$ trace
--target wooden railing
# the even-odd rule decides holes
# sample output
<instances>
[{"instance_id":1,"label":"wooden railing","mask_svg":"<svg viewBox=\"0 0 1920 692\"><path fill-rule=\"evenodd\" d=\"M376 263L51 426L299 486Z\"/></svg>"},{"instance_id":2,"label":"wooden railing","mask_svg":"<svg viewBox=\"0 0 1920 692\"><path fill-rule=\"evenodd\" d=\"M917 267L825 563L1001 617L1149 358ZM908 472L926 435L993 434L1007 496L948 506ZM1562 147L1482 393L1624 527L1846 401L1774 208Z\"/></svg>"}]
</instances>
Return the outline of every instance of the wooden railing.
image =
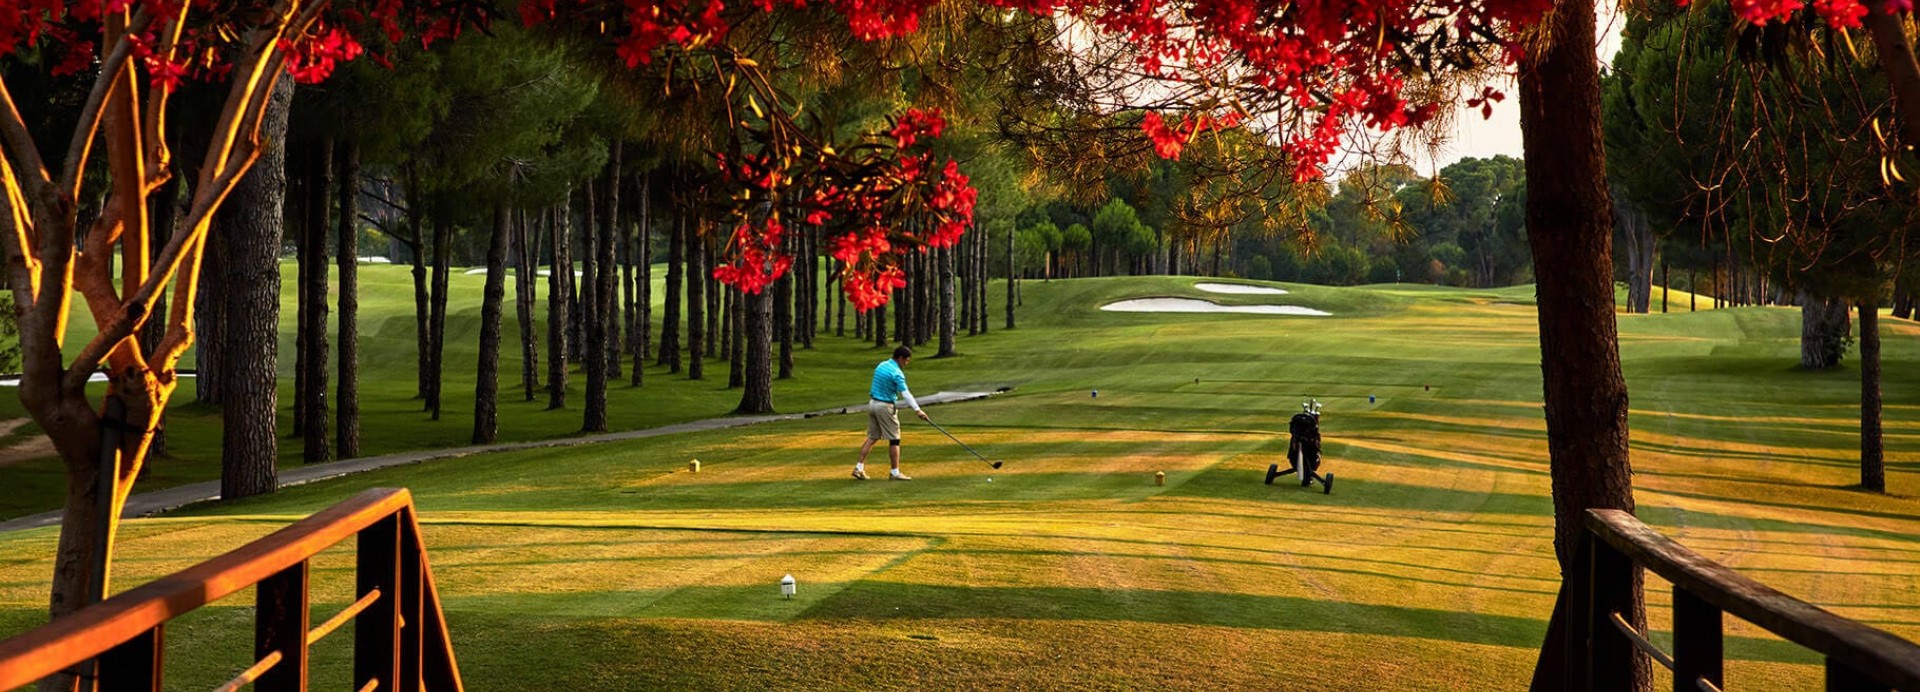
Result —
<instances>
[{"instance_id":1,"label":"wooden railing","mask_svg":"<svg viewBox=\"0 0 1920 692\"><path fill-rule=\"evenodd\" d=\"M1920 690L1920 645L1879 629L1837 615L1763 585L1735 571L1688 550L1621 510L1589 510L1586 517L1587 566L1591 569L1590 590L1572 594L1570 632L1585 642L1585 679L1594 691L1632 690L1636 656L1645 655L1672 671L1674 690L1720 690L1724 683L1723 614L1731 614L1824 656L1827 690ZM1673 652L1669 654L1650 643L1625 617L1639 583L1637 571L1644 567L1673 584Z\"/></svg>"},{"instance_id":2,"label":"wooden railing","mask_svg":"<svg viewBox=\"0 0 1920 692\"><path fill-rule=\"evenodd\" d=\"M0 644L0 690L9 690L58 673L79 676L82 690L163 690L164 631L167 621L246 588L256 586L255 663L218 690L232 690L250 684L258 691L306 691L309 647L347 622L354 620L353 688L362 692L381 690L460 692L462 684L408 490L374 488L229 553L107 599ZM310 627L309 562L315 555L351 537L357 539L355 602L317 627Z\"/></svg>"}]
</instances>

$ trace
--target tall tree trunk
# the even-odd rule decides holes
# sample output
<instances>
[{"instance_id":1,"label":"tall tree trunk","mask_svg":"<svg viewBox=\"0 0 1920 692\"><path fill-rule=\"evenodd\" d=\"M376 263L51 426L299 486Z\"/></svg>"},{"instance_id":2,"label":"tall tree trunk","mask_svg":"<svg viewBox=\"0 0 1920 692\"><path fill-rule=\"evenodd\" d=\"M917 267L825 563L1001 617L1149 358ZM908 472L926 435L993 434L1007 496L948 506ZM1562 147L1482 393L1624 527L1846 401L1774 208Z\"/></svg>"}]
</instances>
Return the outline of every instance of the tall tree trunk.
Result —
<instances>
[{"instance_id":1,"label":"tall tree trunk","mask_svg":"<svg viewBox=\"0 0 1920 692\"><path fill-rule=\"evenodd\" d=\"M744 338L733 338L728 340L726 348L729 365L728 389L744 387L745 382L745 363L746 351ZM725 302L725 322L732 334L743 334L745 330L745 313L748 301L739 289L728 287Z\"/></svg>"},{"instance_id":2,"label":"tall tree trunk","mask_svg":"<svg viewBox=\"0 0 1920 692\"><path fill-rule=\"evenodd\" d=\"M1911 283L1905 267L1901 267L1895 280L1891 316L1902 319L1911 319L1914 311L1914 303Z\"/></svg>"},{"instance_id":3,"label":"tall tree trunk","mask_svg":"<svg viewBox=\"0 0 1920 692\"><path fill-rule=\"evenodd\" d=\"M492 236L490 240L482 304L473 427L471 439L472 444L492 444L497 437L498 417L498 368L502 326L507 247L512 240L511 209L502 195L495 202Z\"/></svg>"},{"instance_id":4,"label":"tall tree trunk","mask_svg":"<svg viewBox=\"0 0 1920 692\"><path fill-rule=\"evenodd\" d=\"M656 365L666 365L671 373L679 373L681 369L681 354L680 339L683 275L683 268L686 260L685 241L688 227L684 208L676 216L669 232L669 250L664 284L665 296L663 307L662 332Z\"/></svg>"},{"instance_id":5,"label":"tall tree trunk","mask_svg":"<svg viewBox=\"0 0 1920 692\"><path fill-rule=\"evenodd\" d=\"M1881 365L1877 297L1871 295L1860 302L1861 416L1861 484L1864 489L1876 492L1886 492L1882 418Z\"/></svg>"},{"instance_id":6,"label":"tall tree trunk","mask_svg":"<svg viewBox=\"0 0 1920 692\"><path fill-rule=\"evenodd\" d=\"M794 366L794 318L793 301L795 290L795 273L790 271L774 282L772 303L773 315L773 337L778 343L778 354L777 379L788 379L792 377Z\"/></svg>"},{"instance_id":7,"label":"tall tree trunk","mask_svg":"<svg viewBox=\"0 0 1920 692\"><path fill-rule=\"evenodd\" d=\"M1662 287L1661 298L1662 314L1668 313L1668 301L1671 289L1670 263L1663 257L1661 263L1662 280L1661 278Z\"/></svg>"},{"instance_id":8,"label":"tall tree trunk","mask_svg":"<svg viewBox=\"0 0 1920 692\"><path fill-rule=\"evenodd\" d=\"M635 302L636 342L633 348L633 362L631 366L631 387L643 386L644 362L651 357L652 321L652 275L651 270L653 229L651 175L642 178L643 184L640 194L641 216L636 238L638 270L635 285L637 294Z\"/></svg>"},{"instance_id":9,"label":"tall tree trunk","mask_svg":"<svg viewBox=\"0 0 1920 692\"><path fill-rule=\"evenodd\" d=\"M827 290L834 296L833 300L837 308L835 330L835 336L844 337L846 333L847 302L845 292L837 279L837 272L834 277L830 278L827 284Z\"/></svg>"},{"instance_id":10,"label":"tall tree trunk","mask_svg":"<svg viewBox=\"0 0 1920 692\"><path fill-rule=\"evenodd\" d=\"M425 197L421 190L415 165L409 162L405 167L407 179L408 226L412 235L410 243L411 274L414 288L417 356L417 397L426 400L431 394L432 343L431 318L431 294L426 261L427 246L426 242Z\"/></svg>"},{"instance_id":11,"label":"tall tree trunk","mask_svg":"<svg viewBox=\"0 0 1920 692\"><path fill-rule=\"evenodd\" d=\"M436 213L431 222L434 232L433 283L432 287L429 361L430 365L427 409L431 414L431 420L440 420L442 399L445 343L444 338L450 276L452 224L444 213Z\"/></svg>"},{"instance_id":12,"label":"tall tree trunk","mask_svg":"<svg viewBox=\"0 0 1920 692\"><path fill-rule=\"evenodd\" d=\"M318 463L332 460L332 441L328 425L329 414L327 397L328 365L328 288L327 241L331 225L329 220L333 199L331 192L333 160L331 139L322 139L309 151L306 208L307 214L301 251L301 263L306 273L304 321L299 328L308 346L303 363L304 385L302 413L304 421L303 460L307 463Z\"/></svg>"},{"instance_id":13,"label":"tall tree trunk","mask_svg":"<svg viewBox=\"0 0 1920 692\"><path fill-rule=\"evenodd\" d=\"M282 281L279 261L284 233L287 184L285 133L294 88L289 79L278 82L261 125L262 153L230 194L216 216L212 231L219 240L219 261L205 263L218 272L219 282L226 287L215 310L226 322L219 334L219 352L232 355L219 363L217 400L222 402L221 499L228 500L274 492L277 488L277 355ZM214 252L212 238L207 251Z\"/></svg>"},{"instance_id":14,"label":"tall tree trunk","mask_svg":"<svg viewBox=\"0 0 1920 692\"><path fill-rule=\"evenodd\" d=\"M1848 304L1842 299L1817 297L1803 292L1801 296L1802 324L1801 347L1801 368L1811 370L1822 370L1838 366L1843 359L1851 329Z\"/></svg>"},{"instance_id":15,"label":"tall tree trunk","mask_svg":"<svg viewBox=\"0 0 1920 692\"><path fill-rule=\"evenodd\" d=\"M623 311L619 293L620 265L618 258L619 236L624 232L620 222L620 193L622 174L623 143L616 141L613 146L612 156L606 182L606 194L601 207L603 227L598 246L600 274L597 289L600 293L596 300L600 309L603 338L604 375L607 380L602 383L601 414L604 419L606 405L604 392L610 385L610 380L622 376Z\"/></svg>"},{"instance_id":16,"label":"tall tree trunk","mask_svg":"<svg viewBox=\"0 0 1920 692\"><path fill-rule=\"evenodd\" d=\"M688 379L701 380L704 375L706 321L703 315L707 305L704 295L706 281L704 268L705 242L698 228L705 221L695 221L690 230L686 245L687 254L685 279L686 311L687 315L686 324L688 351Z\"/></svg>"},{"instance_id":17,"label":"tall tree trunk","mask_svg":"<svg viewBox=\"0 0 1920 692\"><path fill-rule=\"evenodd\" d=\"M537 221L530 221L525 210L518 210L516 217L514 245L517 255L515 265L516 313L522 350L522 379L525 401L534 401L539 387L539 349L534 320L534 303L537 298L536 290L539 226Z\"/></svg>"},{"instance_id":18,"label":"tall tree trunk","mask_svg":"<svg viewBox=\"0 0 1920 692\"><path fill-rule=\"evenodd\" d=\"M939 347L935 357L950 357L956 355L955 344L957 333L955 294L955 255L958 246L938 250L939 306Z\"/></svg>"},{"instance_id":19,"label":"tall tree trunk","mask_svg":"<svg viewBox=\"0 0 1920 692\"><path fill-rule=\"evenodd\" d=\"M1525 217L1536 275L1545 409L1555 523L1554 543L1562 574L1561 591L1533 679L1534 691L1570 689L1587 675L1583 648L1562 645L1586 634L1569 632L1563 608L1569 595L1588 589L1590 578L1573 568L1585 510L1598 508L1634 510L1628 449L1628 397L1618 353L1612 279L1612 210L1605 185L1605 158L1600 119L1597 56L1591 44L1596 31L1593 0L1564 0L1550 15L1552 44L1529 52L1520 65L1520 101L1528 196ZM1644 630L1644 608L1637 569L1626 622ZM1644 691L1652 682L1644 657L1634 656L1626 676Z\"/></svg>"},{"instance_id":20,"label":"tall tree trunk","mask_svg":"<svg viewBox=\"0 0 1920 692\"><path fill-rule=\"evenodd\" d=\"M744 319L746 355L746 381L741 401L735 412L743 414L766 414L774 412L772 397L772 322L773 296L765 289L757 293L745 296L746 313Z\"/></svg>"},{"instance_id":21,"label":"tall tree trunk","mask_svg":"<svg viewBox=\"0 0 1920 692\"><path fill-rule=\"evenodd\" d=\"M1006 316L1005 321L1005 328L1010 330L1015 328L1015 293L1016 275L1014 233L1008 233L1007 248Z\"/></svg>"},{"instance_id":22,"label":"tall tree trunk","mask_svg":"<svg viewBox=\"0 0 1920 692\"><path fill-rule=\"evenodd\" d=\"M718 329L715 340L719 344L720 356L731 360L737 332L732 317L734 313L734 292L728 287L717 284L710 284L707 289L717 293L720 306Z\"/></svg>"},{"instance_id":23,"label":"tall tree trunk","mask_svg":"<svg viewBox=\"0 0 1920 692\"><path fill-rule=\"evenodd\" d=\"M548 339L548 385L549 399L548 410L565 408L568 373L570 298L568 294L572 272L570 215L566 211L570 203L570 192L561 204L549 210L551 253L549 284L547 333Z\"/></svg>"},{"instance_id":24,"label":"tall tree trunk","mask_svg":"<svg viewBox=\"0 0 1920 692\"><path fill-rule=\"evenodd\" d=\"M154 266L175 230L178 210L177 200L182 186L178 171L148 198L149 217L152 224L152 240L148 245L148 266ZM155 318L146 321L138 333L144 356L152 362L168 327L165 319ZM145 478L152 468L154 460L168 456L166 431L167 415L163 409L156 424L149 444L148 463L141 465L141 477ZM169 315L166 293L162 291L149 314L156 315ZM0 281L0 287L4 287L4 281Z\"/></svg>"},{"instance_id":25,"label":"tall tree trunk","mask_svg":"<svg viewBox=\"0 0 1920 692\"><path fill-rule=\"evenodd\" d=\"M597 201L592 186L588 190L588 206L590 218L599 221L587 250L589 257L584 284L591 297L588 303L586 371L587 389L582 432L605 432L608 424L607 398L611 366L617 361L617 321L613 309L616 296L613 286L619 270L614 264L614 235L617 231L617 204L622 148L619 142L615 142L606 174L606 195Z\"/></svg>"},{"instance_id":26,"label":"tall tree trunk","mask_svg":"<svg viewBox=\"0 0 1920 692\"><path fill-rule=\"evenodd\" d=\"M226 307L228 302L225 262L203 262L200 272L201 276L195 297L195 401L202 404L222 406L227 367L223 357L227 340L223 333L228 322ZM261 204L259 191L248 192L256 199L248 202L242 191L248 189L249 183L244 176L209 226L203 252L209 257L232 257L228 217L238 209ZM276 209L285 204L285 175L284 124L277 133L262 132L263 152L255 168L268 164L270 157L280 188L274 194ZM278 251L276 246L272 266L278 282ZM281 108L280 118L285 118L284 105L270 105L269 118L273 117L271 108ZM280 99L277 90L273 99ZM275 223L277 233L281 224Z\"/></svg>"},{"instance_id":27,"label":"tall tree trunk","mask_svg":"<svg viewBox=\"0 0 1920 692\"><path fill-rule=\"evenodd\" d=\"M889 345L887 330L887 305L883 303L865 313L867 321L869 335L876 347L884 348Z\"/></svg>"},{"instance_id":28,"label":"tall tree trunk","mask_svg":"<svg viewBox=\"0 0 1920 692\"><path fill-rule=\"evenodd\" d=\"M343 460L359 456L358 349L357 316L358 312L357 271L359 220L358 199L360 183L360 153L357 143L348 140L340 143L336 151L337 180L339 214L337 260L339 266L338 379L336 398L336 455Z\"/></svg>"},{"instance_id":29,"label":"tall tree trunk","mask_svg":"<svg viewBox=\"0 0 1920 692\"><path fill-rule=\"evenodd\" d=\"M712 277L712 271L719 263L719 252L716 239L704 236L700 239L702 247L701 276L707 302L705 315L706 323L705 336L706 358L719 358L719 340L715 338L720 331L721 308L720 304L722 296L721 285Z\"/></svg>"}]
</instances>

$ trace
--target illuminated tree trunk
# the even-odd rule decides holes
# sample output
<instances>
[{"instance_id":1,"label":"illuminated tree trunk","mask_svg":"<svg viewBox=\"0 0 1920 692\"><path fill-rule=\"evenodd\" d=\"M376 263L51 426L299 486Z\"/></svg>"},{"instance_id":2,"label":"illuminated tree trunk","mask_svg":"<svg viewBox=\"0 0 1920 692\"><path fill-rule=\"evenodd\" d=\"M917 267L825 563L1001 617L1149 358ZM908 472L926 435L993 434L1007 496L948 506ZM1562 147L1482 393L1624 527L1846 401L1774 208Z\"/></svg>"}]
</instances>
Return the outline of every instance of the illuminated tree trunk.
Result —
<instances>
[{"instance_id":1,"label":"illuminated tree trunk","mask_svg":"<svg viewBox=\"0 0 1920 692\"><path fill-rule=\"evenodd\" d=\"M358 199L360 180L360 165L358 145L349 140L341 142L336 152L339 217L338 231L339 299L338 338L338 381L336 397L336 456L342 460L359 456L358 351L357 315L358 311L357 270L359 220Z\"/></svg>"},{"instance_id":2,"label":"illuminated tree trunk","mask_svg":"<svg viewBox=\"0 0 1920 692\"><path fill-rule=\"evenodd\" d=\"M511 210L502 197L495 204L493 229L487 257L487 269L482 304L474 411L474 421L471 439L472 444L490 444L496 440L498 415L498 368L502 323L506 254L512 233Z\"/></svg>"},{"instance_id":3,"label":"illuminated tree trunk","mask_svg":"<svg viewBox=\"0 0 1920 692\"><path fill-rule=\"evenodd\" d=\"M1535 691L1571 689L1586 675L1584 648L1570 645L1583 633L1568 632L1565 608L1570 595L1589 588L1590 577L1573 568L1585 511L1594 508L1634 510L1628 449L1628 398L1618 353L1612 278L1612 209L1605 184L1605 159L1600 118L1597 58L1593 46L1595 11L1593 0L1562 0L1550 15L1550 46L1529 51L1519 70L1521 122L1526 158L1526 224L1536 273L1545 411L1555 525L1554 544L1561 568L1562 584L1532 683ZM1630 625L1645 628L1637 570L1631 604L1626 615ZM1644 657L1635 657L1629 676L1644 690L1651 684Z\"/></svg>"},{"instance_id":4,"label":"illuminated tree trunk","mask_svg":"<svg viewBox=\"0 0 1920 692\"><path fill-rule=\"evenodd\" d=\"M1005 328L1010 330L1015 328L1015 298L1017 271L1015 263L1015 233L1008 233L1007 246L1007 265L1006 310Z\"/></svg>"},{"instance_id":5,"label":"illuminated tree trunk","mask_svg":"<svg viewBox=\"0 0 1920 692\"><path fill-rule=\"evenodd\" d=\"M1885 492L1884 441L1882 431L1882 408L1880 342L1877 297L1869 297L1859 302L1860 320L1861 397L1861 484L1864 489L1876 492Z\"/></svg>"}]
</instances>

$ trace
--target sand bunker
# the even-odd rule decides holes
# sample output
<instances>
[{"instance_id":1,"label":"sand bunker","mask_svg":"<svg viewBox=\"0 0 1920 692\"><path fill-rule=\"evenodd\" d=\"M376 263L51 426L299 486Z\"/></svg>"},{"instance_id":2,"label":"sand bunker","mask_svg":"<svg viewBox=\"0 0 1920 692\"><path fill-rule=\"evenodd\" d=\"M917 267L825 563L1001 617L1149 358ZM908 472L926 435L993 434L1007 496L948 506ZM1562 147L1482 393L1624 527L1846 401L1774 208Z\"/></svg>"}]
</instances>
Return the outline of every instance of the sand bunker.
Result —
<instances>
[{"instance_id":1,"label":"sand bunker","mask_svg":"<svg viewBox=\"0 0 1920 692\"><path fill-rule=\"evenodd\" d=\"M1206 282L1201 282L1193 285L1197 289L1208 292L1227 294L1245 294L1286 295L1288 291L1276 288L1237 284L1230 284Z\"/></svg>"},{"instance_id":2,"label":"sand bunker","mask_svg":"<svg viewBox=\"0 0 1920 692\"><path fill-rule=\"evenodd\" d=\"M1240 305L1234 306L1222 305L1204 300L1185 298L1142 298L1115 302L1100 307L1105 311L1128 312L1216 313L1237 313L1306 316L1331 316L1331 313L1301 306L1283 305Z\"/></svg>"}]
</instances>

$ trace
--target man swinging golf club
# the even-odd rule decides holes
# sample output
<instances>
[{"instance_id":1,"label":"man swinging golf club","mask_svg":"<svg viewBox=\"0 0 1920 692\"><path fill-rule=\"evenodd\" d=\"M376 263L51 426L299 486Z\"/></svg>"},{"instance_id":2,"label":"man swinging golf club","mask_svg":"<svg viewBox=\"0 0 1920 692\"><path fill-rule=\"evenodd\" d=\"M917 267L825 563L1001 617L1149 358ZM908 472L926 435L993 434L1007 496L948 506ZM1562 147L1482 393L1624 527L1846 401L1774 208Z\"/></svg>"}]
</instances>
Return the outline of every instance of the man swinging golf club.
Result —
<instances>
[{"instance_id":1,"label":"man swinging golf club","mask_svg":"<svg viewBox=\"0 0 1920 692\"><path fill-rule=\"evenodd\" d=\"M906 344L895 349L891 358L880 363L873 374L868 405L867 438L861 448L859 460L852 473L853 478L860 480L869 479L863 467L870 451L881 438L888 441L888 451L891 467L889 479L906 482L912 479L900 471L900 426L896 413L896 401L902 397L920 419L930 420L908 389L903 369L911 361L912 351Z\"/></svg>"}]
</instances>

